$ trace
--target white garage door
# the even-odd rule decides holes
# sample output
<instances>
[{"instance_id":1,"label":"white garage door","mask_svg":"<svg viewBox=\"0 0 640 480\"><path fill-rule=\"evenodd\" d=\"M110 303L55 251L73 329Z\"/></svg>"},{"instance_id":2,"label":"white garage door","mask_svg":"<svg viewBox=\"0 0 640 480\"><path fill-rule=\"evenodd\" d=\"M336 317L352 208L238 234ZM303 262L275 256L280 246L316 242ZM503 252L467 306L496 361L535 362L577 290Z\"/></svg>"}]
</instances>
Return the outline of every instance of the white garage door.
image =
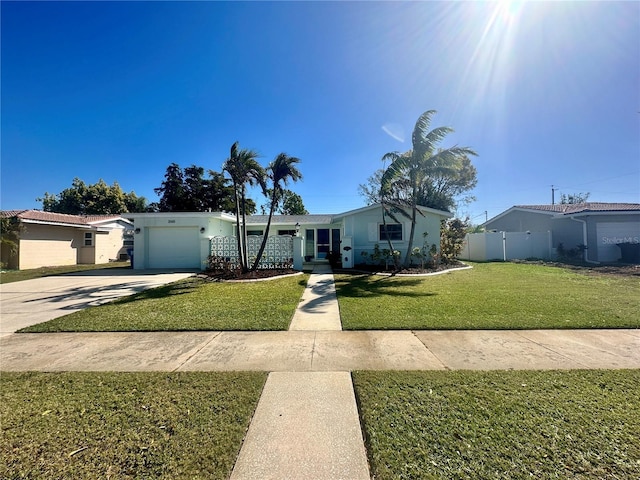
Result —
<instances>
[{"instance_id":1,"label":"white garage door","mask_svg":"<svg viewBox=\"0 0 640 480\"><path fill-rule=\"evenodd\" d=\"M620 248L615 244L622 243L640 243L640 222L603 222L597 224L596 228L597 232L597 241L598 261L605 262L614 262L620 259L621 255Z\"/></svg>"},{"instance_id":2,"label":"white garage door","mask_svg":"<svg viewBox=\"0 0 640 480\"><path fill-rule=\"evenodd\" d=\"M149 268L200 268L200 243L198 227L179 227L165 228L159 227L149 229L148 246L148 254Z\"/></svg>"}]
</instances>

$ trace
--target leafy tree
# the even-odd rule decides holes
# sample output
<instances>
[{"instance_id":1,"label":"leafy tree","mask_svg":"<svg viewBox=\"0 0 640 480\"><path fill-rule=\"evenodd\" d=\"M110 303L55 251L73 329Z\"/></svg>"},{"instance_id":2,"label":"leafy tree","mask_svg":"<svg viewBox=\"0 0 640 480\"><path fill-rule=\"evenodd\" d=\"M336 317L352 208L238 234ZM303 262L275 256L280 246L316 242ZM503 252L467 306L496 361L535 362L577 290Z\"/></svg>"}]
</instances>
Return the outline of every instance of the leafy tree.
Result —
<instances>
[{"instance_id":1,"label":"leafy tree","mask_svg":"<svg viewBox=\"0 0 640 480\"><path fill-rule=\"evenodd\" d=\"M577 204L586 203L590 196L590 192L585 193L563 194L561 196L561 204Z\"/></svg>"},{"instance_id":2,"label":"leafy tree","mask_svg":"<svg viewBox=\"0 0 640 480\"><path fill-rule=\"evenodd\" d=\"M463 156L445 170L431 171L428 176L423 177L417 191L417 204L423 206L451 212L455 210L460 202L468 203L474 199L470 196L463 197L464 193L469 191L477 185L477 171L467 156ZM376 204L381 202L381 182L385 169L378 169L367 179L367 183L359 185L358 191L368 205ZM386 195L397 203L408 202L412 194L412 186L409 178L394 178Z\"/></svg>"},{"instance_id":3,"label":"leafy tree","mask_svg":"<svg viewBox=\"0 0 640 480\"><path fill-rule=\"evenodd\" d=\"M294 192L286 189L283 193L283 197L282 202L279 208L278 212L283 215L308 215L309 213L306 209L304 205L302 197Z\"/></svg>"},{"instance_id":4,"label":"leafy tree","mask_svg":"<svg viewBox=\"0 0 640 480\"><path fill-rule=\"evenodd\" d=\"M281 215L305 215L309 214L304 205L302 197L298 194L290 190L285 189L277 206L275 212ZM260 207L262 215L267 215L270 208L272 195L272 189L267 189L267 197L268 203L261 205Z\"/></svg>"},{"instance_id":5,"label":"leafy tree","mask_svg":"<svg viewBox=\"0 0 640 480\"><path fill-rule=\"evenodd\" d=\"M134 192L124 193L116 181L110 187L101 178L97 183L88 185L79 178L74 178L71 187L63 190L60 194L45 193L43 197L36 200L43 203L43 210L48 212L81 215L117 214L131 212L140 212L146 210L146 199L142 197L137 197Z\"/></svg>"},{"instance_id":6,"label":"leafy tree","mask_svg":"<svg viewBox=\"0 0 640 480\"><path fill-rule=\"evenodd\" d=\"M406 257L404 261L405 265L410 265L417 215L422 215L418 207L420 199L420 188L424 183L435 185L437 179L447 175L451 176L465 163L464 159L477 153L468 147L452 147L444 149L437 148L440 143L453 129L449 127L439 127L429 130L432 116L436 113L433 109L422 114L417 121L412 134L412 143L413 149L405 153L391 152L383 156L384 161L391 160L390 166L382 174L381 181L380 198L384 213L397 221L398 215L411 220L411 226ZM397 185L403 185L403 194L399 195L393 191Z\"/></svg>"},{"instance_id":7,"label":"leafy tree","mask_svg":"<svg viewBox=\"0 0 640 480\"><path fill-rule=\"evenodd\" d=\"M231 179L234 191L236 223L236 230L238 246L238 253L241 269L245 274L249 269L249 264L247 248L247 235L246 228L240 228L246 224L246 185L260 185L263 191L266 192L265 171L256 160L258 154L256 151L248 149L240 149L237 141L231 146L230 155L225 161L222 170L228 174Z\"/></svg>"},{"instance_id":8,"label":"leafy tree","mask_svg":"<svg viewBox=\"0 0 640 480\"><path fill-rule=\"evenodd\" d=\"M287 186L289 180L295 182L303 178L296 165L301 161L296 157L291 157L284 153L280 153L267 168L266 175L272 184L271 193L271 204L267 224L260 247L251 270L256 270L264 252L268 238L272 218L277 206L283 198L285 191L284 186Z\"/></svg>"},{"instance_id":9,"label":"leafy tree","mask_svg":"<svg viewBox=\"0 0 640 480\"><path fill-rule=\"evenodd\" d=\"M154 191L160 198L158 205L159 212L174 212L187 211L184 201L184 176L182 170L178 164L172 163L167 168L164 178L165 178L160 187L154 189Z\"/></svg>"},{"instance_id":10,"label":"leafy tree","mask_svg":"<svg viewBox=\"0 0 640 480\"><path fill-rule=\"evenodd\" d=\"M223 174L212 170L208 170L208 177L205 177L205 169L195 165L182 169L178 164L173 163L167 167L165 178L160 187L153 190L160 196L159 202L150 204L146 211L175 212L188 211L192 212L215 211L235 211L234 189L229 185L230 180L225 178ZM249 215L254 213L256 208L255 202L247 198L244 207Z\"/></svg>"}]
</instances>

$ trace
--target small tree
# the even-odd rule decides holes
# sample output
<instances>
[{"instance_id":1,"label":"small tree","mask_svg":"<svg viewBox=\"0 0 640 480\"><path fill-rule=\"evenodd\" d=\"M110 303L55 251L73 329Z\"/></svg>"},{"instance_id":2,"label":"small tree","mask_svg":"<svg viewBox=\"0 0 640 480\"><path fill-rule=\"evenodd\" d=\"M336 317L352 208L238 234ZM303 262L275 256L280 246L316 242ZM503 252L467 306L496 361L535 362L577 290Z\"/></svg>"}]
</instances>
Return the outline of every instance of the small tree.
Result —
<instances>
[{"instance_id":1,"label":"small tree","mask_svg":"<svg viewBox=\"0 0 640 480\"><path fill-rule=\"evenodd\" d=\"M8 251L9 255L8 263L10 263L10 259L18 250L18 244L20 233L24 231L24 227L21 221L16 217L2 217L0 220L0 243L2 250Z\"/></svg>"},{"instance_id":2,"label":"small tree","mask_svg":"<svg viewBox=\"0 0 640 480\"><path fill-rule=\"evenodd\" d=\"M584 193L580 193L568 194L561 194L561 204L579 204L587 202L587 201L590 196L590 192Z\"/></svg>"},{"instance_id":3,"label":"small tree","mask_svg":"<svg viewBox=\"0 0 640 480\"><path fill-rule=\"evenodd\" d=\"M452 219L444 220L441 225L441 247L440 252L442 263L453 263L461 252L464 245L464 240L466 235L466 231L469 225L468 219L462 220L455 218Z\"/></svg>"}]
</instances>

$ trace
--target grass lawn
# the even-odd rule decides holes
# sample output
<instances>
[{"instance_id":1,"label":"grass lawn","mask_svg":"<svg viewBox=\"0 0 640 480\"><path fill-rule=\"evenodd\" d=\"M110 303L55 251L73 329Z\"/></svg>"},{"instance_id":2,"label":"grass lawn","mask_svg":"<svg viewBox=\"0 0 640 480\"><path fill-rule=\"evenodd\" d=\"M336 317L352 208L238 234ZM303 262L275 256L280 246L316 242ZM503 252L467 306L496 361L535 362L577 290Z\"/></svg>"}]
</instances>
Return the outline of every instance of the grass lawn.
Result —
<instances>
[{"instance_id":1,"label":"grass lawn","mask_svg":"<svg viewBox=\"0 0 640 480\"><path fill-rule=\"evenodd\" d=\"M128 260L123 262L113 262L106 264L101 264L95 265L91 264L83 265L75 265L52 267L43 267L35 269L17 270L3 270L0 274L0 284L4 283L8 283L26 280L48 276L91 270L96 270L108 268L129 268L130 264Z\"/></svg>"},{"instance_id":2,"label":"grass lawn","mask_svg":"<svg viewBox=\"0 0 640 480\"><path fill-rule=\"evenodd\" d=\"M269 330L287 330L308 279L308 275L299 275L269 281L242 283L211 283L195 277L146 291L99 306L80 311L20 330L20 332L123 331Z\"/></svg>"},{"instance_id":3,"label":"grass lawn","mask_svg":"<svg viewBox=\"0 0 640 480\"><path fill-rule=\"evenodd\" d=\"M398 277L340 274L335 276L343 329L526 329L549 328L640 328L640 277L625 277L606 275L591 276L552 266L506 263L475 263L473 269L426 277Z\"/></svg>"},{"instance_id":4,"label":"grass lawn","mask_svg":"<svg viewBox=\"0 0 640 480\"><path fill-rule=\"evenodd\" d=\"M428 372L354 372L354 384L362 418L372 473L376 479L508 478L640 479L640 370L580 371Z\"/></svg>"},{"instance_id":5,"label":"grass lawn","mask_svg":"<svg viewBox=\"0 0 640 480\"><path fill-rule=\"evenodd\" d=\"M100 479L151 478L166 479L199 478L228 478L241 446L242 441L266 379L266 373L3 373L0 377L0 408L2 440L0 444L0 478L31 478L35 479L66 478Z\"/></svg>"}]
</instances>

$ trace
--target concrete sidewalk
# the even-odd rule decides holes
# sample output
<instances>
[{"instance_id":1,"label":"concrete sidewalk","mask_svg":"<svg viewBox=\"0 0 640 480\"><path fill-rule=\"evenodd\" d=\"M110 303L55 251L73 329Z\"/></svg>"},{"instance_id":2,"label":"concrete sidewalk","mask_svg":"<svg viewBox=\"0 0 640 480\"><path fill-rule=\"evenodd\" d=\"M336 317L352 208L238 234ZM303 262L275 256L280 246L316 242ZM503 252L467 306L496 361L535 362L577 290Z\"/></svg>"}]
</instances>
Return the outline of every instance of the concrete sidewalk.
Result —
<instances>
[{"instance_id":1,"label":"concrete sidewalk","mask_svg":"<svg viewBox=\"0 0 640 480\"><path fill-rule=\"evenodd\" d=\"M607 369L640 368L640 329L609 330L435 331L316 331L242 332L149 332L14 334L0 339L0 371L247 371L288 372L347 372L355 370L454 370L463 369L484 370Z\"/></svg>"}]
</instances>

